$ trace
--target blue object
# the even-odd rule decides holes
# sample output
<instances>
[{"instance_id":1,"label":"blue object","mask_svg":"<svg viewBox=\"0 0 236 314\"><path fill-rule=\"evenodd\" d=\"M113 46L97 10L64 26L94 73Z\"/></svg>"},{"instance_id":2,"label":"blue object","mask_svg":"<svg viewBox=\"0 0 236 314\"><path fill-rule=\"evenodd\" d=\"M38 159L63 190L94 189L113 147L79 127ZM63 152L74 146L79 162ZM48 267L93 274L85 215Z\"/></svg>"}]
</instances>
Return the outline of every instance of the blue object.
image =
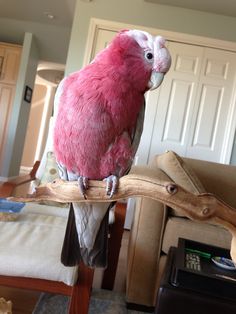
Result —
<instances>
[{"instance_id":1,"label":"blue object","mask_svg":"<svg viewBox=\"0 0 236 314\"><path fill-rule=\"evenodd\" d=\"M6 199L4 198L0 198L0 212L11 213L19 213L21 210L25 205L25 203L18 202L14 202Z\"/></svg>"},{"instance_id":2,"label":"blue object","mask_svg":"<svg viewBox=\"0 0 236 314\"><path fill-rule=\"evenodd\" d=\"M234 262L230 259L223 257L216 256L212 258L212 261L218 266L225 269L230 270L236 270L236 266Z\"/></svg>"}]
</instances>

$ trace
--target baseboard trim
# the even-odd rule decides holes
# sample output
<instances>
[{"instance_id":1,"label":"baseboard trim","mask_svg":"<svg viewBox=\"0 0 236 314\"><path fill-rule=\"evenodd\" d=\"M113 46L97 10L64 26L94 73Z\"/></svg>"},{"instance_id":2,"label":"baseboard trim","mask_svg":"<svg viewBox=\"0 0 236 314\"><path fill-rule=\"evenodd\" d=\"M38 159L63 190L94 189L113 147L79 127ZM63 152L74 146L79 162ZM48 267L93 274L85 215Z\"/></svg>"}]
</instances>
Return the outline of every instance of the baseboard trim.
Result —
<instances>
[{"instance_id":1,"label":"baseboard trim","mask_svg":"<svg viewBox=\"0 0 236 314\"><path fill-rule=\"evenodd\" d=\"M0 176L0 182L7 182L16 178L18 177L16 176L8 177L4 177Z\"/></svg>"},{"instance_id":2,"label":"baseboard trim","mask_svg":"<svg viewBox=\"0 0 236 314\"><path fill-rule=\"evenodd\" d=\"M155 307L153 306L147 306L139 304L126 302L126 305L127 309L137 311L145 312L149 313L153 313L155 309Z\"/></svg>"}]
</instances>

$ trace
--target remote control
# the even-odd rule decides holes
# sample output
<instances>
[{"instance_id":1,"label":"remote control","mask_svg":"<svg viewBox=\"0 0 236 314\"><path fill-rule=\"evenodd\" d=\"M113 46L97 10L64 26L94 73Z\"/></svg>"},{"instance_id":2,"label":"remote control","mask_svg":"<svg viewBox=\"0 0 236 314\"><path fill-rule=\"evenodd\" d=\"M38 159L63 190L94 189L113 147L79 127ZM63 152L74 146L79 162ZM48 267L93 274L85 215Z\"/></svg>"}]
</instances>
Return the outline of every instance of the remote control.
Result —
<instances>
[{"instance_id":1,"label":"remote control","mask_svg":"<svg viewBox=\"0 0 236 314\"><path fill-rule=\"evenodd\" d=\"M187 252L185 255L185 264L186 268L190 270L201 271L201 267L200 258L198 254L192 253Z\"/></svg>"}]
</instances>

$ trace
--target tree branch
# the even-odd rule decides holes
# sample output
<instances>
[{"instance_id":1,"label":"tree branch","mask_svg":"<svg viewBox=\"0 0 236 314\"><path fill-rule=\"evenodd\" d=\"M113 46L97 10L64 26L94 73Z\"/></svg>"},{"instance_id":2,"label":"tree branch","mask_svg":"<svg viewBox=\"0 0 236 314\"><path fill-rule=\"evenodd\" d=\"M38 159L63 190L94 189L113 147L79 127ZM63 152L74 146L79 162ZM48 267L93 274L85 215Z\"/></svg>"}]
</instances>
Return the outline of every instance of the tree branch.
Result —
<instances>
[{"instance_id":1,"label":"tree branch","mask_svg":"<svg viewBox=\"0 0 236 314\"><path fill-rule=\"evenodd\" d=\"M130 174L119 179L119 188L116 194L111 198L105 194L105 190L106 182L89 180L89 187L86 194L86 200L81 194L78 187L78 183L74 181L69 182L58 179L51 183L37 187L35 193L26 198L18 198L12 197L11 200L25 202L36 202L49 200L66 203L69 202L109 202L114 200L118 200L131 197L147 197L161 202L180 212L192 220L204 222L209 222L221 225L230 231L233 237L231 248L231 256L236 263L236 210L219 199L215 195L207 193L196 195L189 192L172 182L166 182L156 178L152 178L147 176L134 174Z\"/></svg>"}]
</instances>

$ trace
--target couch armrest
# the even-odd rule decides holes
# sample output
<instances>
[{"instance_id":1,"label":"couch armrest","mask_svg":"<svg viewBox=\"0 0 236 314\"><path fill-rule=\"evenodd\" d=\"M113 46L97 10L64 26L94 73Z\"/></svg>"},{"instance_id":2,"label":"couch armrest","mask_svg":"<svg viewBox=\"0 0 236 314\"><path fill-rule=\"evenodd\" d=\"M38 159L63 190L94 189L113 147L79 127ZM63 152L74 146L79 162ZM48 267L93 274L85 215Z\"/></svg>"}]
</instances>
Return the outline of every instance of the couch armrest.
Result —
<instances>
[{"instance_id":1,"label":"couch armrest","mask_svg":"<svg viewBox=\"0 0 236 314\"><path fill-rule=\"evenodd\" d=\"M130 233L128 252L127 277L126 298L127 303L133 303L148 306L153 306L156 295L154 295L155 287L155 282L154 278L157 278L162 239L166 218L166 211L165 207L162 203L146 198L137 198L133 224ZM148 167L133 167L131 171L133 173L141 173L153 177L157 176L162 179L169 181L170 179L159 169L153 166Z\"/></svg>"},{"instance_id":2,"label":"couch armrest","mask_svg":"<svg viewBox=\"0 0 236 314\"><path fill-rule=\"evenodd\" d=\"M157 278L158 270L158 265L160 254L161 246L165 217L164 205L158 202L149 199L139 198L136 205L133 225L130 234L128 253L127 278L126 297L126 302L131 303L140 304L148 306L153 306L153 301L156 296L152 295L155 289L155 283L153 278Z\"/></svg>"}]
</instances>

